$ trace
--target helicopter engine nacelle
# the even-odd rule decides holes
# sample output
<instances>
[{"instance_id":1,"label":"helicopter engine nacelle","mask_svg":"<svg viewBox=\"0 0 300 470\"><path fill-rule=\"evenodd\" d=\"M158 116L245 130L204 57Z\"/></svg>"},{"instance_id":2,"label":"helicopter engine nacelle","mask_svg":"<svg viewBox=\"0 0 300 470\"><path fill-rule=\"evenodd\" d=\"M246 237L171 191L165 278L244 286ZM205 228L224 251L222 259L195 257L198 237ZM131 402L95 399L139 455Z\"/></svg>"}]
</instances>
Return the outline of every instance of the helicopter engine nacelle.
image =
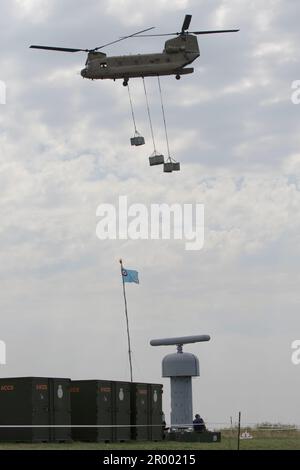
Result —
<instances>
[{"instance_id":1,"label":"helicopter engine nacelle","mask_svg":"<svg viewBox=\"0 0 300 470\"><path fill-rule=\"evenodd\" d=\"M189 34L180 35L176 38L166 41L165 46L164 52L169 54L180 53L190 53L199 55L200 54L197 37L193 35Z\"/></svg>"},{"instance_id":2,"label":"helicopter engine nacelle","mask_svg":"<svg viewBox=\"0 0 300 470\"><path fill-rule=\"evenodd\" d=\"M95 51L90 51L88 54L87 59L85 64L85 68L81 71L81 76L84 78L89 78L93 79L95 71L97 68L98 62L100 65L100 62L108 56L104 53Z\"/></svg>"},{"instance_id":3,"label":"helicopter engine nacelle","mask_svg":"<svg viewBox=\"0 0 300 470\"><path fill-rule=\"evenodd\" d=\"M108 56L104 53L95 51L92 51L88 53L88 56L87 61L90 61L102 59Z\"/></svg>"}]
</instances>

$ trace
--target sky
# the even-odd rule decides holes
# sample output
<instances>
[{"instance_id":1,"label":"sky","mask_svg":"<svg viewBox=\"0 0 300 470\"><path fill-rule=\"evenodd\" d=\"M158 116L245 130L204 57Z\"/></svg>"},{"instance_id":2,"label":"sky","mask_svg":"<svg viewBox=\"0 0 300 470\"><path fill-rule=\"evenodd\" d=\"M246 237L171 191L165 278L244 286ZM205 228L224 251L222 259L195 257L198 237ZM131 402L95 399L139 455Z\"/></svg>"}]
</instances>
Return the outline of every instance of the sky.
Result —
<instances>
[{"instance_id":1,"label":"sky","mask_svg":"<svg viewBox=\"0 0 300 470\"><path fill-rule=\"evenodd\" d=\"M300 172L299 107L291 102L293 80L300 80L299 53L300 34L298 24L300 9L298 0L173 0L172 5L164 0L63 0L0 0L0 80L7 86L6 105L0 104L0 339L7 344L7 365L0 367L1 377L36 376L129 380L127 341L119 261L122 256L125 267L139 270L140 285L127 285L135 381L164 383L164 409L169 416L169 382L161 377L161 361L173 348L152 348L149 343L153 338L209 333L211 342L184 347L199 357L201 376L194 379L194 411L200 413L211 427L235 419L241 410L244 423L277 422L300 425L299 397L300 366L293 365L291 343L299 338ZM178 81L173 77L161 78L172 157L181 162L181 172L164 175L160 167L149 168L148 158L153 151L141 78L130 81L138 129L144 135L147 145L133 149L130 145L133 129L127 91L120 81L84 81L79 74L85 63L85 53L67 54L30 50L30 43L90 49L154 25L157 33L178 31L186 13L193 14L191 29L241 28L238 34L199 37L201 56L194 64L195 72ZM99 240L96 235L98 205L116 203L124 194L130 203L205 204L205 244L201 251L186 251L183 240ZM108 55L162 52L165 38L130 39L104 49ZM156 78L146 80L158 150L167 153Z\"/></svg>"}]
</instances>

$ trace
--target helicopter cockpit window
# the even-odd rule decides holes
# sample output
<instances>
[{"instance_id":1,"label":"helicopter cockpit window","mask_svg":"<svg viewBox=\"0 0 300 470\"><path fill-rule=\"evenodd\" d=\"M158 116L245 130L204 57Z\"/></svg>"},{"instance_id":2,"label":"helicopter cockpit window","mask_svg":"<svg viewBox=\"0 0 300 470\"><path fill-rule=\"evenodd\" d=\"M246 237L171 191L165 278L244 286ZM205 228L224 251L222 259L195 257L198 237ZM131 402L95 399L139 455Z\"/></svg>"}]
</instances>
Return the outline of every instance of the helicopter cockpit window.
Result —
<instances>
[{"instance_id":1,"label":"helicopter cockpit window","mask_svg":"<svg viewBox=\"0 0 300 470\"><path fill-rule=\"evenodd\" d=\"M104 69L107 68L107 63L101 63L100 66L100 68Z\"/></svg>"}]
</instances>

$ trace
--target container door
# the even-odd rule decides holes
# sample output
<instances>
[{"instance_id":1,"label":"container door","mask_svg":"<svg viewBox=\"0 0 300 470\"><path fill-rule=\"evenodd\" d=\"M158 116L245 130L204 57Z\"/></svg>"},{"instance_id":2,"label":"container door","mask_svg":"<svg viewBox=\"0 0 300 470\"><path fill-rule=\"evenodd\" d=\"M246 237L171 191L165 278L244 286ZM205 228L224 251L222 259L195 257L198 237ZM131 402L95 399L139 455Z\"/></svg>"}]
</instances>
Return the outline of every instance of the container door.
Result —
<instances>
[{"instance_id":1,"label":"container door","mask_svg":"<svg viewBox=\"0 0 300 470\"><path fill-rule=\"evenodd\" d=\"M151 413L151 439L155 441L159 441L163 439L162 410L162 395L163 391L162 389L162 385L158 385L150 384L149 387L149 393Z\"/></svg>"},{"instance_id":2,"label":"container door","mask_svg":"<svg viewBox=\"0 0 300 470\"><path fill-rule=\"evenodd\" d=\"M48 379L40 378L34 378L32 382L32 422L35 427L33 428L32 433L33 438L31 439L35 442L47 442L50 440L51 430L47 426L51 424L49 420L50 396L49 383Z\"/></svg>"},{"instance_id":3,"label":"container door","mask_svg":"<svg viewBox=\"0 0 300 470\"><path fill-rule=\"evenodd\" d=\"M72 426L78 425L87 426L96 426L97 421L98 381L72 381L71 384L70 394L71 398L71 407L72 411L71 416L72 422ZM72 427L72 439L79 441L97 441L98 430L94 427Z\"/></svg>"},{"instance_id":4,"label":"container door","mask_svg":"<svg viewBox=\"0 0 300 470\"><path fill-rule=\"evenodd\" d=\"M114 434L114 440L119 442L122 441L127 441L131 440L131 430L130 426L131 412L130 389L130 384L126 382L114 382L113 385L114 391L113 396L114 400L113 407L113 414Z\"/></svg>"},{"instance_id":5,"label":"container door","mask_svg":"<svg viewBox=\"0 0 300 470\"><path fill-rule=\"evenodd\" d=\"M52 430L52 437L51 435L53 441L71 441L71 417L70 394L70 379L51 379L52 402L51 419L52 424L60 427L54 427Z\"/></svg>"},{"instance_id":6,"label":"container door","mask_svg":"<svg viewBox=\"0 0 300 470\"><path fill-rule=\"evenodd\" d=\"M135 431L136 439L139 440L147 440L151 439L151 433L149 428L150 420L149 412L150 412L148 392L148 386L145 384L135 384L135 401L134 399L135 404L133 412L136 415L134 420L136 425Z\"/></svg>"},{"instance_id":7,"label":"container door","mask_svg":"<svg viewBox=\"0 0 300 470\"><path fill-rule=\"evenodd\" d=\"M0 426L25 425L32 425L32 383L31 379L0 379ZM0 442L14 442L18 441L27 442L32 442L32 428L0 428Z\"/></svg>"},{"instance_id":8,"label":"container door","mask_svg":"<svg viewBox=\"0 0 300 470\"><path fill-rule=\"evenodd\" d=\"M112 393L112 383L107 381L98 381L98 399L97 420L97 424L104 427L98 427L98 441L104 441L111 442L113 439L113 428L109 426L113 425L112 412L112 406L113 402Z\"/></svg>"}]
</instances>

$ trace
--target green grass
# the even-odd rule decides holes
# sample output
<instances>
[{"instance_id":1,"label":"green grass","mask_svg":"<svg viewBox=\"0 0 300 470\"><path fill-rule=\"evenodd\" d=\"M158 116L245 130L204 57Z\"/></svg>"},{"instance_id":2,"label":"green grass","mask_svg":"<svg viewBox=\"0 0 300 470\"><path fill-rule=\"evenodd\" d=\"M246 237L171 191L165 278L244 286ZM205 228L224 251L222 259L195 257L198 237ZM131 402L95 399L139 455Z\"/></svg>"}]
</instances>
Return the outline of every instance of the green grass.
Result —
<instances>
[{"instance_id":1,"label":"green grass","mask_svg":"<svg viewBox=\"0 0 300 470\"><path fill-rule=\"evenodd\" d=\"M84 443L76 442L68 444L6 444L0 443L0 450L110 450L145 450L149 451L162 450L169 450L173 451L180 450L236 450L237 446L237 439L236 435L228 431L224 431L221 443L204 444L198 443L158 442L137 442L109 444L99 443ZM282 432L276 431L250 431L254 438L253 440L241 440L241 450L300 450L300 432L294 431L286 431Z\"/></svg>"}]
</instances>

